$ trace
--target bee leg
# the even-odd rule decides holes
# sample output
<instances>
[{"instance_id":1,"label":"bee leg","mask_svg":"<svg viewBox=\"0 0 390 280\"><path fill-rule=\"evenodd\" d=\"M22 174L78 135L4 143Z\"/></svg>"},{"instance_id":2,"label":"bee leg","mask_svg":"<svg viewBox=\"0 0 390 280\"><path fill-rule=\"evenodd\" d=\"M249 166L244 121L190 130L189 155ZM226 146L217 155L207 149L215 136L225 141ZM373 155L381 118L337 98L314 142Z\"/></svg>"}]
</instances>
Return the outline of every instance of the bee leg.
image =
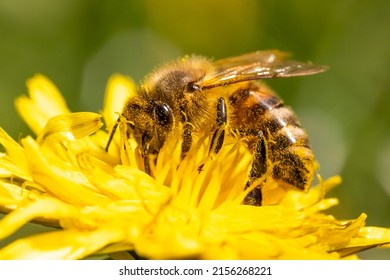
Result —
<instances>
[{"instance_id":1,"label":"bee leg","mask_svg":"<svg viewBox=\"0 0 390 280\"><path fill-rule=\"evenodd\" d=\"M262 131L258 135L258 140L253 157L253 160L250 173L249 178L247 182L246 187L247 188L252 186L252 184L256 184L257 179L261 178L265 174L267 170L267 160L266 145L264 137ZM261 206L262 202L262 195L261 184L249 192L245 198L243 203L247 205Z\"/></svg>"},{"instance_id":2,"label":"bee leg","mask_svg":"<svg viewBox=\"0 0 390 280\"><path fill-rule=\"evenodd\" d=\"M222 147L224 141L225 135L225 128L227 121L227 115L226 104L225 99L221 97L218 100L216 114L216 125L217 127L212 137L212 138L209 151L210 154L212 152L216 154L219 152Z\"/></svg>"},{"instance_id":3,"label":"bee leg","mask_svg":"<svg viewBox=\"0 0 390 280\"><path fill-rule=\"evenodd\" d=\"M225 136L225 128L227 121L227 115L226 104L225 100L221 96L218 100L216 112L216 125L217 127L213 134L210 145L209 150L209 154L214 153L214 154L218 154L223 145L224 140ZM203 168L204 164L204 163L198 167L198 171L201 172Z\"/></svg>"},{"instance_id":4,"label":"bee leg","mask_svg":"<svg viewBox=\"0 0 390 280\"><path fill-rule=\"evenodd\" d=\"M149 147L150 137L149 137L145 134L142 135L142 139L141 148L142 148L141 153L144 164L144 172L150 175L150 171L149 156Z\"/></svg>"},{"instance_id":5,"label":"bee leg","mask_svg":"<svg viewBox=\"0 0 390 280\"><path fill-rule=\"evenodd\" d=\"M181 158L182 160L190 149L192 144L192 126L188 123L184 125L183 132L183 140L181 148Z\"/></svg>"}]
</instances>

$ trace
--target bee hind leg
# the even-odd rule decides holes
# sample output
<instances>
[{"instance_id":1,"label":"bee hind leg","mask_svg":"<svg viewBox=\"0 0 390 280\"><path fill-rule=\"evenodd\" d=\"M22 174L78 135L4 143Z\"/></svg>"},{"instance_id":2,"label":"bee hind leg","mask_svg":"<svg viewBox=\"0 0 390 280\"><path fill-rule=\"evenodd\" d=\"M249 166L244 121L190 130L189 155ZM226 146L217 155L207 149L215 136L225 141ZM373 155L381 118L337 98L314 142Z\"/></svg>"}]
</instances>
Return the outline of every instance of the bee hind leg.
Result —
<instances>
[{"instance_id":1,"label":"bee hind leg","mask_svg":"<svg viewBox=\"0 0 390 280\"><path fill-rule=\"evenodd\" d=\"M217 127L213 134L209 150L209 153L213 153L218 154L218 153L221 149L224 141L225 135L225 128L227 121L227 115L226 104L225 99L221 97L218 100L216 114L216 125Z\"/></svg>"},{"instance_id":2,"label":"bee hind leg","mask_svg":"<svg viewBox=\"0 0 390 280\"><path fill-rule=\"evenodd\" d=\"M257 143L255 149L251 168L248 181L245 188L252 187L253 184L258 184L258 179L266 173L267 169L267 160L266 145L263 133L259 132L257 137L258 137ZM260 206L262 205L262 195L261 184L263 183L262 181L259 185L254 187L247 195L244 199L243 203L247 205Z\"/></svg>"}]
</instances>

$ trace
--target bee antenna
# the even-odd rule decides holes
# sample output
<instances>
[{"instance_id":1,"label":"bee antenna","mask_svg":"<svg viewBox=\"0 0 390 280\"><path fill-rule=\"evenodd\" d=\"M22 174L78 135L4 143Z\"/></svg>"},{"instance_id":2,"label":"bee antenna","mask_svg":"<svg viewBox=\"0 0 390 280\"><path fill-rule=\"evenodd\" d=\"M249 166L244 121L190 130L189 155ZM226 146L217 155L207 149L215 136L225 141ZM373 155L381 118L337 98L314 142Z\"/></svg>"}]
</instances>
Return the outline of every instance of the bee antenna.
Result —
<instances>
[{"instance_id":1,"label":"bee antenna","mask_svg":"<svg viewBox=\"0 0 390 280\"><path fill-rule=\"evenodd\" d=\"M105 149L106 152L108 152L109 147L112 141L117 128L120 121L119 117L118 119L115 123L111 131L108 142L107 143Z\"/></svg>"}]
</instances>

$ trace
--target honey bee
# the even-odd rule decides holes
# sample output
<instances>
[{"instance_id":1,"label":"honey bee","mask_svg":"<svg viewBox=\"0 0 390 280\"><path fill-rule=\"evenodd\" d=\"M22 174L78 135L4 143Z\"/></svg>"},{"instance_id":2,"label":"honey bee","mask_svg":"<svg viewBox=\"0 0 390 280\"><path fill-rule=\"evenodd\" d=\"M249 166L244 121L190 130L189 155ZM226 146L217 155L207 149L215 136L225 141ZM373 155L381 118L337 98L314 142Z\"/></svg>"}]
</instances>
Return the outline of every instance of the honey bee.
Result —
<instances>
[{"instance_id":1,"label":"honey bee","mask_svg":"<svg viewBox=\"0 0 390 280\"><path fill-rule=\"evenodd\" d=\"M311 75L325 71L328 67L290 60L287 53L275 50L267 50L250 53L239 56L213 61L200 56L188 56L161 66L145 78L137 90L137 94L129 99L124 105L121 115L126 119L131 132L140 147L146 173L150 174L149 157L157 154L181 122L183 128L181 152L183 159L192 146L193 133L205 131L205 128L210 128L212 135L209 151L216 154L221 150L226 136L232 130L236 136L245 138L253 158L246 187L250 187L268 171L281 186L292 187L306 191L310 186L314 173L314 156L309 144L308 137L295 114L290 108L285 106L282 100L259 80ZM243 203L253 205L261 205L262 201L261 184L248 193ZM113 128L105 150L108 150L118 124L118 121Z\"/></svg>"}]
</instances>

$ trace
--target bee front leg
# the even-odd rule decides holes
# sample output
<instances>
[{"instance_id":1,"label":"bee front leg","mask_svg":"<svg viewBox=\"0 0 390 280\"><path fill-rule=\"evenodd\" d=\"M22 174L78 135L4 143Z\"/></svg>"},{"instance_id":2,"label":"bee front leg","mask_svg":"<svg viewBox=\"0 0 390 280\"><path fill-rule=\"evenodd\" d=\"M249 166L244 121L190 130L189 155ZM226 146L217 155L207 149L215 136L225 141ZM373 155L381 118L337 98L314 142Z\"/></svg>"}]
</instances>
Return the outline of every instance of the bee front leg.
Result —
<instances>
[{"instance_id":1,"label":"bee front leg","mask_svg":"<svg viewBox=\"0 0 390 280\"><path fill-rule=\"evenodd\" d=\"M225 128L227 121L227 115L226 104L225 99L221 97L218 100L216 114L216 125L217 127L213 134L209 150L209 153L213 152L213 153L217 154L220 150L222 147L224 141L225 135Z\"/></svg>"},{"instance_id":2,"label":"bee front leg","mask_svg":"<svg viewBox=\"0 0 390 280\"><path fill-rule=\"evenodd\" d=\"M149 156L149 149L150 137L147 136L149 135L144 134L142 135L141 150L142 148L141 153L144 164L144 172L150 175L150 171Z\"/></svg>"},{"instance_id":3,"label":"bee front leg","mask_svg":"<svg viewBox=\"0 0 390 280\"><path fill-rule=\"evenodd\" d=\"M183 140L181 148L181 158L182 160L190 149L192 144L192 128L191 124L187 123L186 123L183 128Z\"/></svg>"},{"instance_id":4,"label":"bee front leg","mask_svg":"<svg viewBox=\"0 0 390 280\"><path fill-rule=\"evenodd\" d=\"M254 152L252 165L248 180L245 188L251 187L254 183L255 184L258 179L266 173L267 169L267 158L266 145L263 133L259 131L258 136L256 147ZM262 194L261 185L259 185L249 192L245 198L243 203L247 205L261 206L262 202Z\"/></svg>"}]
</instances>

